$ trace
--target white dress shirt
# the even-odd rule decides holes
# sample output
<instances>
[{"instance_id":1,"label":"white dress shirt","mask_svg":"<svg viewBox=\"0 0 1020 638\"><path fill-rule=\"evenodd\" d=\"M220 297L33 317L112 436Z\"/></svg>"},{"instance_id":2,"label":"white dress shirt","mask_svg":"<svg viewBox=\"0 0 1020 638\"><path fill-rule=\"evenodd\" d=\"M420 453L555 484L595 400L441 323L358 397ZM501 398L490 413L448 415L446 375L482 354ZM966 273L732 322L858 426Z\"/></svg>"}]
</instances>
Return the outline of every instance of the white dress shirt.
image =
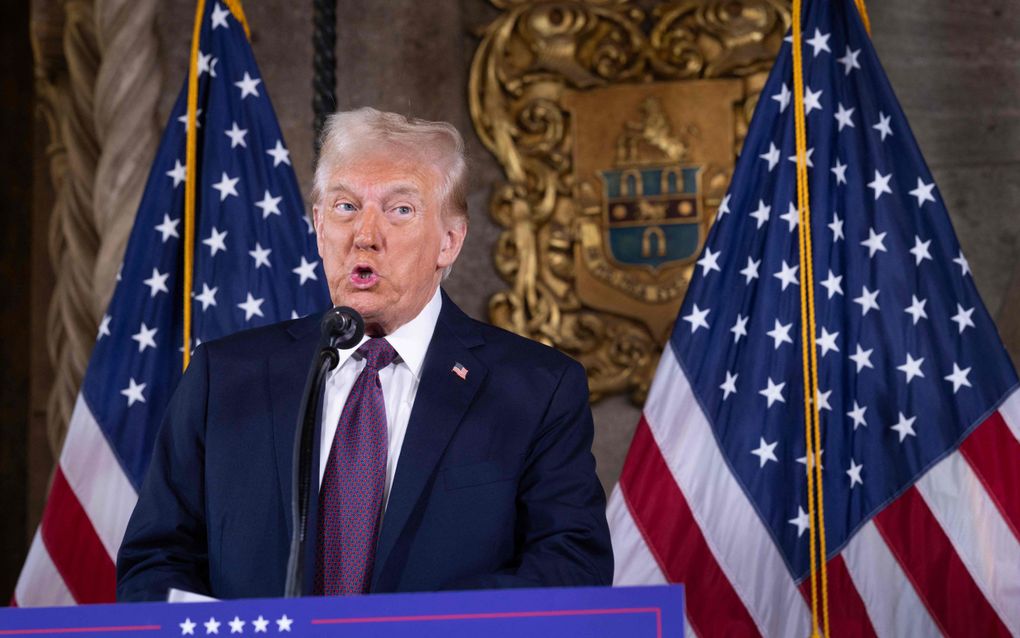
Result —
<instances>
[{"instance_id":1,"label":"white dress shirt","mask_svg":"<svg viewBox=\"0 0 1020 638\"><path fill-rule=\"evenodd\" d=\"M387 501L419 384L425 356L436 326L442 305L441 294L438 287L433 297L416 317L385 337L397 354L395 361L378 372L383 394L386 414L388 445L384 494L384 506ZM340 417L348 396L357 378L365 367L365 359L356 353L357 348L369 338L367 334L357 346L339 351L339 364L327 377L325 384L320 446L319 480L321 484Z\"/></svg>"}]
</instances>

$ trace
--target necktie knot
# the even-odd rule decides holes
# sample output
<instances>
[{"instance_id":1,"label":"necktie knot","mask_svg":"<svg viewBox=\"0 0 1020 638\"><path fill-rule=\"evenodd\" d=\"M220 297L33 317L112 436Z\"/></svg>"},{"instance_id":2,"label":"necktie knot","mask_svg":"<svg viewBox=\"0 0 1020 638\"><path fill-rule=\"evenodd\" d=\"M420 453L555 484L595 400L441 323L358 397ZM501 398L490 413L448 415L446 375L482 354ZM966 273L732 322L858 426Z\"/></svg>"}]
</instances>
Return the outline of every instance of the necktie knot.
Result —
<instances>
[{"instance_id":1,"label":"necktie knot","mask_svg":"<svg viewBox=\"0 0 1020 638\"><path fill-rule=\"evenodd\" d=\"M358 353L365 358L367 367L377 371L387 366L395 360L397 353L385 338L371 338L358 348Z\"/></svg>"}]
</instances>

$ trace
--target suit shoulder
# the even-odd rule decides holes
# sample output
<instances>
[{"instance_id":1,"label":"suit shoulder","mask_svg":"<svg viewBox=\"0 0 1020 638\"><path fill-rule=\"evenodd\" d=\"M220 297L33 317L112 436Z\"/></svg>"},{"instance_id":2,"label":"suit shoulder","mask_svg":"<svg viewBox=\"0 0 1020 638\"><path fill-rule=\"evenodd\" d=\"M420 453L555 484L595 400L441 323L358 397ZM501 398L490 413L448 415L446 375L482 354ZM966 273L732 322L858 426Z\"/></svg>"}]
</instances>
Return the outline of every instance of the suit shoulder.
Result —
<instances>
[{"instance_id":1,"label":"suit shoulder","mask_svg":"<svg viewBox=\"0 0 1020 638\"><path fill-rule=\"evenodd\" d=\"M205 342L200 346L212 357L218 358L223 357L232 359L262 356L269 352L293 344L295 340L307 335L316 334L319 320L317 314L301 318L284 321L236 332L221 338Z\"/></svg>"},{"instance_id":2,"label":"suit shoulder","mask_svg":"<svg viewBox=\"0 0 1020 638\"><path fill-rule=\"evenodd\" d=\"M493 359L491 363L498 365L523 365L531 367L540 367L552 370L561 370L565 368L583 368L580 363L568 355L550 346L487 323L472 319L485 342L487 356Z\"/></svg>"}]
</instances>

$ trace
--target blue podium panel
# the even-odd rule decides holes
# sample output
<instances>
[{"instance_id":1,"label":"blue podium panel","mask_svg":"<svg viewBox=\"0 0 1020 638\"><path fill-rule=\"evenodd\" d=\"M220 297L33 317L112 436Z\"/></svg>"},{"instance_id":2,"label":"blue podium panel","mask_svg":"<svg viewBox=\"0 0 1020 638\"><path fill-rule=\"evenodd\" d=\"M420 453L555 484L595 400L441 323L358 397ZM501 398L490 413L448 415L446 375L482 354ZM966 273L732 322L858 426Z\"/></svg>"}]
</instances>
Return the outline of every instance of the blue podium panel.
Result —
<instances>
[{"instance_id":1,"label":"blue podium panel","mask_svg":"<svg viewBox=\"0 0 1020 638\"><path fill-rule=\"evenodd\" d=\"M510 637L651 638L683 636L683 591L680 585L654 587L502 590L359 596L335 598L255 599L198 603L150 603L0 610L0 636L112 635L125 637L273 635L405 638Z\"/></svg>"}]
</instances>

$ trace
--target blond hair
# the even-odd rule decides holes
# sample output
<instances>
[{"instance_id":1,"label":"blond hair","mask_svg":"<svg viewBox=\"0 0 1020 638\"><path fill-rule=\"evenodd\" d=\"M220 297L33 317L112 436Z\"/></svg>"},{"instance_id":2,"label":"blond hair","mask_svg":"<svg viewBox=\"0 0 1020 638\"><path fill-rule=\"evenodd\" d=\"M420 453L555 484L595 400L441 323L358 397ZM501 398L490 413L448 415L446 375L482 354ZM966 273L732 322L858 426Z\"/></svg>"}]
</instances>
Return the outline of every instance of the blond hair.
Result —
<instances>
[{"instance_id":1,"label":"blond hair","mask_svg":"<svg viewBox=\"0 0 1020 638\"><path fill-rule=\"evenodd\" d=\"M443 177L441 199L444 203L444 210L467 220L467 173L463 139L455 127L445 122L433 122L382 111L369 107L364 107L356 110L335 113L327 118L321 134L321 152L315 168L312 202L318 203L326 189L329 176L337 168L349 162L366 146L391 145L410 154L416 154L437 168Z\"/></svg>"}]
</instances>

